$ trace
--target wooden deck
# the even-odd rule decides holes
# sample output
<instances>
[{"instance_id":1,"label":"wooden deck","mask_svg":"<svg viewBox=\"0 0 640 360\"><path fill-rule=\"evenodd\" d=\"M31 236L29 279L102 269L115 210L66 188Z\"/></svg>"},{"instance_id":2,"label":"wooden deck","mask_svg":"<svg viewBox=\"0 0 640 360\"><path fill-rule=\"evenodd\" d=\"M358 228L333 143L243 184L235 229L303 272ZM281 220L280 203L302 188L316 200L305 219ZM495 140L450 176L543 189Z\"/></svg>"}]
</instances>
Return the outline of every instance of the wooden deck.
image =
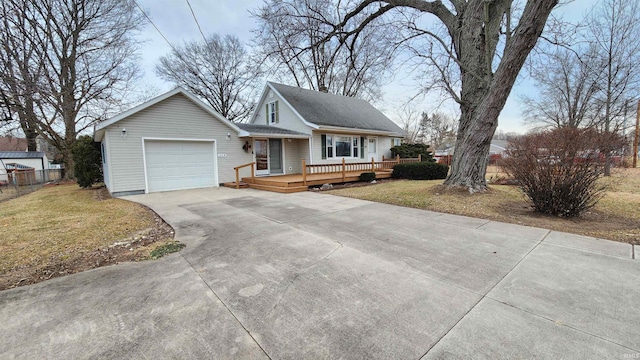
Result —
<instances>
[{"instance_id":1,"label":"wooden deck","mask_svg":"<svg viewBox=\"0 0 640 360\"><path fill-rule=\"evenodd\" d=\"M356 172L349 172L345 173L344 181L341 173L317 174L307 174L306 184L305 186L302 174L275 175L269 176L254 177L253 183L251 177L242 178L240 184L240 188L251 188L269 191L284 193L302 192L308 190L309 186L317 186L325 184L332 184L350 182L356 182L360 181L360 174L363 172L360 171ZM391 172L389 171L376 171L376 179L391 178ZM235 187L235 182L231 183L223 184L228 187Z\"/></svg>"},{"instance_id":2,"label":"wooden deck","mask_svg":"<svg viewBox=\"0 0 640 360\"><path fill-rule=\"evenodd\" d=\"M309 186L319 186L325 184L330 184L350 182L356 182L360 181L360 175L362 171L356 172L346 172L344 178L341 173L307 174L306 179L306 186L302 174L277 175L261 177L255 177L252 184L252 178L243 178L243 182L245 182L252 188L281 192L293 192L306 191ZM391 172L389 171L376 171L376 178L391 178Z\"/></svg>"},{"instance_id":3,"label":"wooden deck","mask_svg":"<svg viewBox=\"0 0 640 360\"><path fill-rule=\"evenodd\" d=\"M224 186L236 188L244 188L248 187L263 190L285 193L299 192L308 190L308 186L315 186L327 184L354 182L360 181L360 175L364 172L376 172L376 179L390 178L392 172L393 166L399 163L414 162L420 162L421 158L411 159L401 159L399 157L390 160L383 158L383 161L376 161L357 163L346 163L343 158L342 163L310 164L306 164L304 158L302 161L302 167L306 173L296 174L261 176L255 176L253 167L255 163L244 164L234 168L236 172L236 182L224 183ZM239 170L246 167L251 167L251 177L243 177L240 182Z\"/></svg>"}]
</instances>

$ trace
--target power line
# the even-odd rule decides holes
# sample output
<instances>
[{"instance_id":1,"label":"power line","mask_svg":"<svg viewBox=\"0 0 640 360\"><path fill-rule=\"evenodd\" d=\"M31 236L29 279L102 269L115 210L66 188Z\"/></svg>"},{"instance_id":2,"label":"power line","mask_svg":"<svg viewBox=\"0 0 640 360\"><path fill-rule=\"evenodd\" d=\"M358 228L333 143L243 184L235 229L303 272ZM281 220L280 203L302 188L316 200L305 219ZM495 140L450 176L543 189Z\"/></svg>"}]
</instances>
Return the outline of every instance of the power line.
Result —
<instances>
[{"instance_id":1,"label":"power line","mask_svg":"<svg viewBox=\"0 0 640 360\"><path fill-rule=\"evenodd\" d=\"M199 30L199 31L203 38L206 44L207 40L206 37L203 32L198 20L191 5L189 0L186 0L186 2L191 12L193 18Z\"/></svg>"},{"instance_id":2,"label":"power line","mask_svg":"<svg viewBox=\"0 0 640 360\"><path fill-rule=\"evenodd\" d=\"M137 7L145 17L151 24L164 40L174 51L176 50L169 40L165 36L146 13L138 3L136 0L133 0L133 1Z\"/></svg>"}]
</instances>

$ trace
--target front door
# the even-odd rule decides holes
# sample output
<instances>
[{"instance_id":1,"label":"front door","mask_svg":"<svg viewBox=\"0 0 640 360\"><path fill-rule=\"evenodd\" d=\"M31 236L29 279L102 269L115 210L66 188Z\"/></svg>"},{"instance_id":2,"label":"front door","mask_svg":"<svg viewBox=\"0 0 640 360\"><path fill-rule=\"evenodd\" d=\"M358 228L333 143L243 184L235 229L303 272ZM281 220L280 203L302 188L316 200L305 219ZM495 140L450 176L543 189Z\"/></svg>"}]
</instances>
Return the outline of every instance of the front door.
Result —
<instances>
[{"instance_id":1,"label":"front door","mask_svg":"<svg viewBox=\"0 0 640 360\"><path fill-rule=\"evenodd\" d=\"M268 150L268 139L254 139L254 150L256 166L255 173L257 175L269 175Z\"/></svg>"},{"instance_id":2,"label":"front door","mask_svg":"<svg viewBox=\"0 0 640 360\"><path fill-rule=\"evenodd\" d=\"M368 161L373 158L373 159L378 160L377 153L377 137L368 137L368 154L367 161Z\"/></svg>"},{"instance_id":3,"label":"front door","mask_svg":"<svg viewBox=\"0 0 640 360\"><path fill-rule=\"evenodd\" d=\"M269 145L269 174L283 174L282 157L282 139L268 139Z\"/></svg>"},{"instance_id":4,"label":"front door","mask_svg":"<svg viewBox=\"0 0 640 360\"><path fill-rule=\"evenodd\" d=\"M283 174L282 147L282 139L254 139L254 149L256 165L255 175Z\"/></svg>"}]
</instances>

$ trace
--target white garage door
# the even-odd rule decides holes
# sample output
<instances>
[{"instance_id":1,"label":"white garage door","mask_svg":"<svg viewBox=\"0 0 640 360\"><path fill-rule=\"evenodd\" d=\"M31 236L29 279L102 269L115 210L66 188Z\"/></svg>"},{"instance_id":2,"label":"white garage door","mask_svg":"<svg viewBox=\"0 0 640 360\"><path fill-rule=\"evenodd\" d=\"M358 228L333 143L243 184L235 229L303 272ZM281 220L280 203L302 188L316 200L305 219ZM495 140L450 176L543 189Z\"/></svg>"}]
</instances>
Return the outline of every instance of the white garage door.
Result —
<instances>
[{"instance_id":1,"label":"white garage door","mask_svg":"<svg viewBox=\"0 0 640 360\"><path fill-rule=\"evenodd\" d=\"M214 142L204 141L175 141L145 140L145 152L148 192L152 192L198 188L216 186L215 161Z\"/></svg>"}]
</instances>

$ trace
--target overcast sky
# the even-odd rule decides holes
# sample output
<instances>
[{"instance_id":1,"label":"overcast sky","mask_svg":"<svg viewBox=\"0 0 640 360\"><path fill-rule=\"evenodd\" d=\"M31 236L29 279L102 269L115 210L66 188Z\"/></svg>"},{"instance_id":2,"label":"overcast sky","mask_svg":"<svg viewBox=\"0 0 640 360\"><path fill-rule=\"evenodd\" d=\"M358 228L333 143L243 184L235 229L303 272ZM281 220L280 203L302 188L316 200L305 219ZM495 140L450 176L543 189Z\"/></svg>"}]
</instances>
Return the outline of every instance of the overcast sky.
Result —
<instances>
[{"instance_id":1,"label":"overcast sky","mask_svg":"<svg viewBox=\"0 0 640 360\"><path fill-rule=\"evenodd\" d=\"M263 0L189 0L203 31L207 35L212 33L233 34L248 45L252 37L251 30L257 26L249 12L262 4ZM201 35L191 13L186 0L138 0L139 4L147 13L158 28L173 45L179 45L186 41L201 40ZM170 90L173 86L155 76L154 68L158 61L159 57L170 52L170 47L154 28L149 23L144 29L141 36L146 41L141 51L144 74L143 84L156 87L162 92ZM415 90L410 84L411 74L403 72L396 76L394 81L383 88L383 99L373 104L396 122L400 118L399 108ZM499 119L499 130L508 131L524 132L528 129L521 123L521 109L518 103L518 94L534 91L531 81L523 77L515 87ZM555 13L562 15L570 20L580 19L598 0L576 0L556 10ZM415 105L417 109L433 112L438 104L431 99L426 99L420 103ZM440 109L445 112L453 113L455 105L451 104Z\"/></svg>"}]
</instances>

